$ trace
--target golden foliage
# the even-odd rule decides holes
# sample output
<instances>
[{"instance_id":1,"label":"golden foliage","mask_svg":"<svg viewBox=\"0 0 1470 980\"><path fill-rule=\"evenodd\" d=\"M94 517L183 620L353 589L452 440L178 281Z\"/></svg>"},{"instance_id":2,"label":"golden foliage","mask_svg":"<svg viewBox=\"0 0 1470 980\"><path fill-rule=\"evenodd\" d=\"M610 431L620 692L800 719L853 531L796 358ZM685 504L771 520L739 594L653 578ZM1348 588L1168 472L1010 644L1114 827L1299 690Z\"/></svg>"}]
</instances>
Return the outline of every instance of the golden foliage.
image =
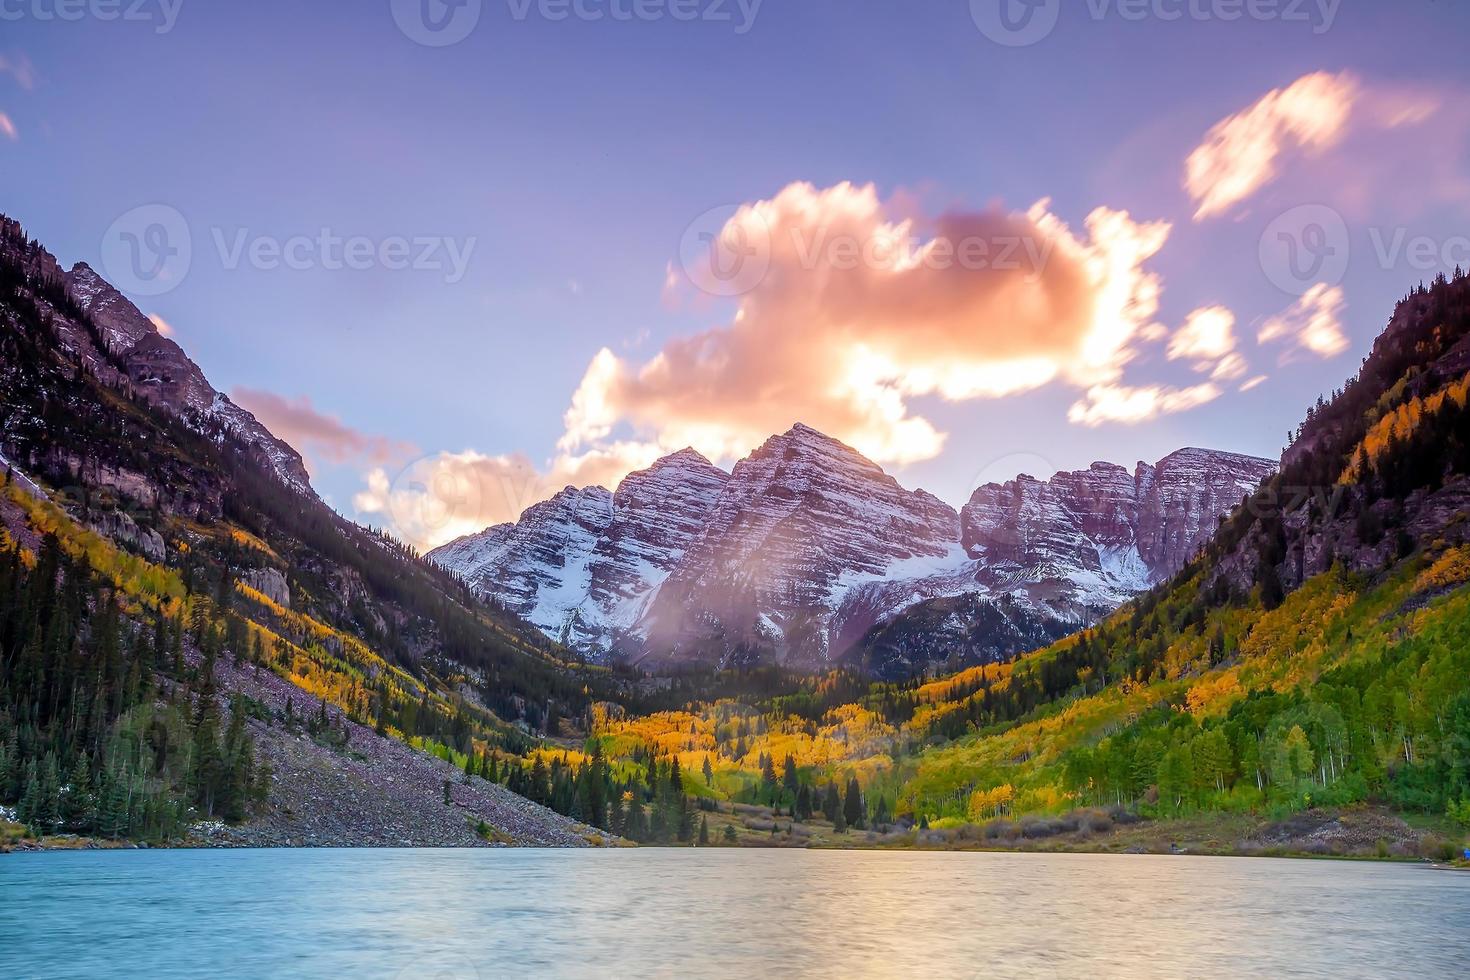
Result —
<instances>
[{"instance_id":1,"label":"golden foliage","mask_svg":"<svg viewBox=\"0 0 1470 980\"><path fill-rule=\"evenodd\" d=\"M1411 435L1425 414L1432 414L1442 407L1446 398L1452 398L1461 405L1465 404L1470 391L1470 374L1466 377L1439 390L1426 398L1415 396L1379 418L1364 437L1359 447L1374 462L1383 455L1391 439L1405 440ZM1359 478L1359 450L1355 448L1339 481L1344 484L1355 483Z\"/></svg>"},{"instance_id":2,"label":"golden foliage","mask_svg":"<svg viewBox=\"0 0 1470 980\"><path fill-rule=\"evenodd\" d=\"M977 790L971 794L968 804L968 814L971 820L981 820L1004 813L1016 796L1016 790L1009 782L989 789Z\"/></svg>"},{"instance_id":3,"label":"golden foliage","mask_svg":"<svg viewBox=\"0 0 1470 980\"><path fill-rule=\"evenodd\" d=\"M1238 667L1229 670L1208 676L1190 688L1186 695L1186 704L1188 712L1198 719L1213 714L1222 714L1236 701L1246 694L1240 683Z\"/></svg>"},{"instance_id":4,"label":"golden foliage","mask_svg":"<svg viewBox=\"0 0 1470 980\"><path fill-rule=\"evenodd\" d=\"M1470 545L1465 545L1445 551L1430 567L1424 570L1417 576L1413 585L1413 592L1419 592L1447 588L1470 581Z\"/></svg>"}]
</instances>

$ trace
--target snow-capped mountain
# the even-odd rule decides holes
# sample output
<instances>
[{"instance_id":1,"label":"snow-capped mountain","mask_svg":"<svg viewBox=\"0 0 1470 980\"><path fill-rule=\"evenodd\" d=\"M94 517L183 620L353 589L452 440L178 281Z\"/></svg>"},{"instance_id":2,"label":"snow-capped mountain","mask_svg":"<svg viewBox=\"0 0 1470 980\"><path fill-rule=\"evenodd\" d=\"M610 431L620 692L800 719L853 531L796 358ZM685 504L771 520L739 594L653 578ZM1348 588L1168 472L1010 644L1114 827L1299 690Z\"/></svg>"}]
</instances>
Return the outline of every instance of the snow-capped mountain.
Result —
<instances>
[{"instance_id":1,"label":"snow-capped mountain","mask_svg":"<svg viewBox=\"0 0 1470 980\"><path fill-rule=\"evenodd\" d=\"M647 603L701 533L728 475L692 449L685 449L625 478L614 494L601 487L569 488L525 511L517 523L499 525L447 544L429 557L462 575L477 591L517 613L550 636L583 650L604 654L639 621Z\"/></svg>"},{"instance_id":2,"label":"snow-capped mountain","mask_svg":"<svg viewBox=\"0 0 1470 980\"><path fill-rule=\"evenodd\" d=\"M1213 531L1216 521L1275 468L1269 460L1189 448L1132 471L1107 462L1042 481L1026 476L979 488L960 512L922 490L910 491L848 446L799 423L740 461L729 475L688 449L626 478L616 491L571 488L527 510L521 519L450 543L429 556L464 576L476 590L518 612L549 635L599 657L615 652L654 664L685 662L779 662L813 668L848 659L882 672L948 657L955 643L933 643L936 630L962 630L972 660L1001 658L1088 623L1178 570ZM923 637L908 627L923 622Z\"/></svg>"}]
</instances>

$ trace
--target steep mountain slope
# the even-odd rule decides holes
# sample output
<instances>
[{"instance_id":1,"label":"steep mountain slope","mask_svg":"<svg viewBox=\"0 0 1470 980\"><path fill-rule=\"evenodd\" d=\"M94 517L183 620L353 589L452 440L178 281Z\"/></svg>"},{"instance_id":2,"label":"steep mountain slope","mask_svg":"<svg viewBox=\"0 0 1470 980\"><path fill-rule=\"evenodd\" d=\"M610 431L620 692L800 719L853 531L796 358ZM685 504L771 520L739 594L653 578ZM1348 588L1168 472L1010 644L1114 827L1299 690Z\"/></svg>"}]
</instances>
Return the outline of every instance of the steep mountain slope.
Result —
<instances>
[{"instance_id":1,"label":"steep mountain slope","mask_svg":"<svg viewBox=\"0 0 1470 980\"><path fill-rule=\"evenodd\" d=\"M958 519L951 507L924 491L909 491L851 448L801 424L769 440L735 467L708 520L705 533L659 592L640 625L646 654L655 661L786 662L808 666L826 661L836 626L832 617L848 592L862 583L899 578L911 579L953 568L958 558Z\"/></svg>"},{"instance_id":2,"label":"steep mountain slope","mask_svg":"<svg viewBox=\"0 0 1470 980\"><path fill-rule=\"evenodd\" d=\"M134 307L82 265L65 276L48 253L9 220L0 222L0 455L25 474L14 486L46 491L42 504L4 507L11 542L58 533L81 566L112 576L141 620L129 628L191 634L194 646L250 657L302 690L300 703L331 702L344 718L451 756L490 750L520 752L528 742L522 733L580 715L592 698L614 693L622 681L605 671L586 677L569 669L552 643L517 620L482 606L459 581L399 543L340 518L310 491L297 454L211 388L200 371ZM92 531L124 550L114 555Z\"/></svg>"},{"instance_id":3,"label":"steep mountain slope","mask_svg":"<svg viewBox=\"0 0 1470 980\"><path fill-rule=\"evenodd\" d=\"M963 545L973 564L978 593L943 597L915 605L866 635L850 656L879 674L899 676L914 668L942 663L953 669L975 663L993 662L1066 636L1176 573L1210 539L1220 520L1256 489L1276 468L1265 459L1187 447L1151 465L1140 462L1132 473L1115 464L1096 463L1087 470L1059 473L1044 483L1027 476L977 489L961 513Z\"/></svg>"},{"instance_id":4,"label":"steep mountain slope","mask_svg":"<svg viewBox=\"0 0 1470 980\"><path fill-rule=\"evenodd\" d=\"M521 520L455 541L428 556L461 574L477 591L519 612L549 635L601 657L615 651L648 665L783 663L813 669L845 660L879 673L899 674L941 663L957 665L1005 658L1083 626L1180 568L1224 515L1274 469L1268 461L1190 448L1130 473L1110 463L1040 481L1027 477L978 489L960 514L924 491L910 491L849 447L799 423L740 461L728 476L688 449L626 479L614 495L600 488L566 491L528 510ZM907 618L903 610L934 601Z\"/></svg>"},{"instance_id":5,"label":"steep mountain slope","mask_svg":"<svg viewBox=\"0 0 1470 980\"><path fill-rule=\"evenodd\" d=\"M160 334L153 322L85 263L77 263L70 272L63 272L52 257L34 242L26 242L20 224L0 215L0 250L7 252L3 260L28 268L36 281L56 284L54 316L51 320L60 348L78 359L101 384L112 388L126 382L130 390L149 405L177 417L199 418L218 425L294 489L311 495L309 480L299 453L269 432L254 416L214 389L203 374L176 343Z\"/></svg>"},{"instance_id":6,"label":"steep mountain slope","mask_svg":"<svg viewBox=\"0 0 1470 980\"><path fill-rule=\"evenodd\" d=\"M598 486L580 490L568 487L549 500L529 508L516 523L496 526L445 545L429 557L456 572L477 591L518 614L549 635L577 648L605 654L637 623L647 603L701 533L728 475L688 448L626 477L613 494Z\"/></svg>"}]
</instances>

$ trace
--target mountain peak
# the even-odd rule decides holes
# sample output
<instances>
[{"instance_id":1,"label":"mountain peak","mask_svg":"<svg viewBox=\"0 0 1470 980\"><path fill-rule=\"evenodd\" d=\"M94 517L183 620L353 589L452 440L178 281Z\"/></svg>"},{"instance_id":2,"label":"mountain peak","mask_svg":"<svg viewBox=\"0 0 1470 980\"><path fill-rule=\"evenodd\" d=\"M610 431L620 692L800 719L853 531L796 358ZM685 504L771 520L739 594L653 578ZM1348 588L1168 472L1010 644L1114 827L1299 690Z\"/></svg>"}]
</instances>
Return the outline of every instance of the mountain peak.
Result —
<instances>
[{"instance_id":1,"label":"mountain peak","mask_svg":"<svg viewBox=\"0 0 1470 980\"><path fill-rule=\"evenodd\" d=\"M692 447L686 447L675 452L661 457L646 469L651 470L659 469L668 466L710 466L714 465L707 457Z\"/></svg>"}]
</instances>

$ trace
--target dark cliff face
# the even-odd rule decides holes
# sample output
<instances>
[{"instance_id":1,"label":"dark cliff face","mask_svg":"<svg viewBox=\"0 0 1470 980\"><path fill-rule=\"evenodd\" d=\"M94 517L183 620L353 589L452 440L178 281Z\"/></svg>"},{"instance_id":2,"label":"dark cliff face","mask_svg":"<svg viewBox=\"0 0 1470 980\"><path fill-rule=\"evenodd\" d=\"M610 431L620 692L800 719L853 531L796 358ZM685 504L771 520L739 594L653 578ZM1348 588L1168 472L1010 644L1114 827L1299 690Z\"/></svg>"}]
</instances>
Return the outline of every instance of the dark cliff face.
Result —
<instances>
[{"instance_id":1,"label":"dark cliff face","mask_svg":"<svg viewBox=\"0 0 1470 980\"><path fill-rule=\"evenodd\" d=\"M1273 470L1269 461L1191 448L1130 471L1107 462L1040 482L1028 477L980 488L960 514L928 493L908 490L856 451L808 427L800 425L770 439L726 474L688 450L626 479L613 496L600 488L568 491L528 510L521 520L447 545L431 557L464 575L476 588L521 613L550 635L600 656L621 654L655 667L684 663L781 663L816 669L838 662L860 663L882 673L951 660L958 646L965 662L1008 657L1086 624L1179 569L1227 511ZM877 654L869 632L890 626Z\"/></svg>"}]
</instances>

